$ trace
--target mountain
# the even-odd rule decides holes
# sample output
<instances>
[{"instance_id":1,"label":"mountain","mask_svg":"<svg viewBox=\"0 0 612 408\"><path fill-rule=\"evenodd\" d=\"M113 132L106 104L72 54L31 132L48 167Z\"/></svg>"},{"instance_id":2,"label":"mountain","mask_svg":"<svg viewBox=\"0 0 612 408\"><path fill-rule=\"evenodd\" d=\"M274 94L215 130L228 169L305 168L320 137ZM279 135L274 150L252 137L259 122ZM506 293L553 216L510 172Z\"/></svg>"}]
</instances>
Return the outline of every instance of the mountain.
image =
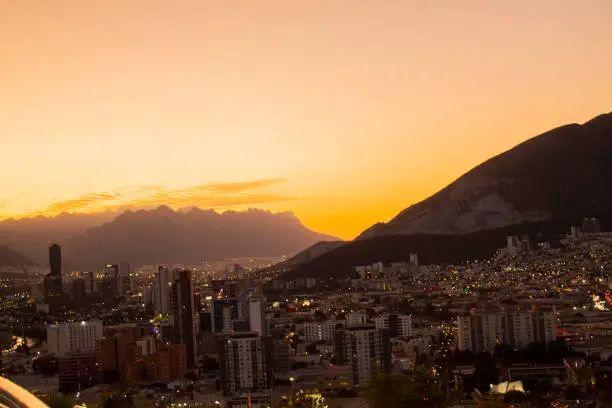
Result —
<instances>
[{"instance_id":1,"label":"mountain","mask_svg":"<svg viewBox=\"0 0 612 408\"><path fill-rule=\"evenodd\" d=\"M0 246L0 266L32 266L37 264L24 255L13 250L5 246Z\"/></svg>"},{"instance_id":2,"label":"mountain","mask_svg":"<svg viewBox=\"0 0 612 408\"><path fill-rule=\"evenodd\" d=\"M442 190L427 199L404 210L389 222L374 225L360 235L359 239L398 234L463 234L526 222L550 220L554 218L576 218L587 216L606 218L612 211L612 191L609 187L609 182L612 178L612 112L597 117L582 125L572 124L560 127L535 137L479 165Z\"/></svg>"},{"instance_id":3,"label":"mountain","mask_svg":"<svg viewBox=\"0 0 612 408\"><path fill-rule=\"evenodd\" d=\"M54 217L45 217L41 216L21 219L9 219L0 221L0 245L5 245L21 253L25 254L39 264L44 265L48 264L48 254L47 250L49 243L54 242L63 243L72 236L82 233L89 228L110 221L116 217L118 212L106 212L87 214L72 214L62 213Z\"/></svg>"},{"instance_id":4,"label":"mountain","mask_svg":"<svg viewBox=\"0 0 612 408\"><path fill-rule=\"evenodd\" d=\"M321 241L312 245L306 249L300 252L284 262L285 266L290 267L295 266L311 261L316 258L324 254L345 244L345 241Z\"/></svg>"},{"instance_id":5,"label":"mountain","mask_svg":"<svg viewBox=\"0 0 612 408\"><path fill-rule=\"evenodd\" d=\"M377 262L389 263L409 260L410 253L418 254L420 264L459 264L470 261L489 259L501 248L505 247L507 235L528 236L534 247L539 242L548 242L555 247L570 231L570 225L574 225L577 220L563 219L553 219L541 222L529 222L466 234L431 234L385 235L351 241L316 258L290 267L282 276L283 280L308 277L344 279L349 276L355 266L371 264ZM608 231L612 228L612 222L608 221L602 222L602 229Z\"/></svg>"},{"instance_id":6,"label":"mountain","mask_svg":"<svg viewBox=\"0 0 612 408\"><path fill-rule=\"evenodd\" d=\"M272 213L267 211L251 209L244 212L227 211L221 214L211 210L204 210L193 208L185 212L177 211L164 206L152 210L127 211L109 222L88 229L67 239L63 247L65 256L78 265L91 267L111 262L127 261L136 265L166 263L198 263L203 260L219 260L225 258L275 256L294 253L318 241L325 240L336 240L336 238L308 230L292 213Z\"/></svg>"},{"instance_id":7,"label":"mountain","mask_svg":"<svg viewBox=\"0 0 612 408\"><path fill-rule=\"evenodd\" d=\"M612 178L612 112L597 117L582 125L574 124L563 126L535 137L479 165L442 190L425 200L408 208L387 223L376 224L364 232L355 240L293 267L283 275L283 279L312 276L346 278L354 266L370 264L374 262L389 262L407 260L410 253L418 253L421 264L436 263L458 263L470 260L487 258L506 245L506 236L527 234L536 241L555 240L569 232L570 225L578 225L583 217L599 217L602 221L602 229L608 231L612 228L612 193L608 183Z\"/></svg>"}]
</instances>

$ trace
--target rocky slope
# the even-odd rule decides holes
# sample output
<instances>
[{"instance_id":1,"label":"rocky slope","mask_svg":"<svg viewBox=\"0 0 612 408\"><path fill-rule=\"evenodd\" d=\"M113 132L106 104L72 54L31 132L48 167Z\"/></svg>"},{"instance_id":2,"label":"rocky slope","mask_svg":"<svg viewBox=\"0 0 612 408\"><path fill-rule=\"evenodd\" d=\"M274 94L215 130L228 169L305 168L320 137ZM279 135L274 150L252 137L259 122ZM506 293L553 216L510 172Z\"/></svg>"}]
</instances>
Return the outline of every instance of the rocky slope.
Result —
<instances>
[{"instance_id":1,"label":"rocky slope","mask_svg":"<svg viewBox=\"0 0 612 408\"><path fill-rule=\"evenodd\" d=\"M582 125L572 124L555 129L535 137L479 165L442 190L425 200L404 210L388 223L377 224L362 233L360 239L385 235L425 233L430 234L463 234L525 222L544 221L554 218L575 218L590 216L605 218L612 213L612 191L609 187L612 179L612 112L597 117Z\"/></svg>"}]
</instances>

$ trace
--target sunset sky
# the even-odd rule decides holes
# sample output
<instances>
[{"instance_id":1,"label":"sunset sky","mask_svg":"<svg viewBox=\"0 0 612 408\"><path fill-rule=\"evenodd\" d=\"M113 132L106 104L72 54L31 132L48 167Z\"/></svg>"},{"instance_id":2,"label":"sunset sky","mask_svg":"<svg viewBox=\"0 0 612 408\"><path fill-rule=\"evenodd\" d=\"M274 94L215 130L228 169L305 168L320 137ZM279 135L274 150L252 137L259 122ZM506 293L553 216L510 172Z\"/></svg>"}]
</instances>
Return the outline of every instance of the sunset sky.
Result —
<instances>
[{"instance_id":1,"label":"sunset sky","mask_svg":"<svg viewBox=\"0 0 612 408\"><path fill-rule=\"evenodd\" d=\"M193 205L221 210L254 207L278 211L292 210L308 228L349 239L377 221L387 221L406 207L430 195L482 161L548 129L570 122L583 122L612 108L612 0L383 0L239 0L235 1L177 0L0 0L0 218L121 208L126 205L183 207Z\"/></svg>"}]
</instances>

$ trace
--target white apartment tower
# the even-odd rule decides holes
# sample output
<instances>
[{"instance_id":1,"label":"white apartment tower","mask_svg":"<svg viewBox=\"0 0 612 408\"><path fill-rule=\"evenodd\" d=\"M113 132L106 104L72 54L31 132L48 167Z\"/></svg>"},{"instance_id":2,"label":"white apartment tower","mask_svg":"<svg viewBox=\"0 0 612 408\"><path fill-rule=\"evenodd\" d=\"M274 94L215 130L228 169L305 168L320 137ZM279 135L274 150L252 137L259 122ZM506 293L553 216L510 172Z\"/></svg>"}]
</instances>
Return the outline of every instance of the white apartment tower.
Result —
<instances>
[{"instance_id":1,"label":"white apartment tower","mask_svg":"<svg viewBox=\"0 0 612 408\"><path fill-rule=\"evenodd\" d=\"M304 324L305 337L306 343L312 343L320 341L327 341L333 343L335 339L335 335L337 330L343 328L345 325L345 321L331 320L321 322L309 323Z\"/></svg>"},{"instance_id":2,"label":"white apartment tower","mask_svg":"<svg viewBox=\"0 0 612 408\"><path fill-rule=\"evenodd\" d=\"M265 318L265 298L260 296L251 296L248 300L248 308L249 322L250 330L259 334L260 335L265 335L267 334Z\"/></svg>"},{"instance_id":3,"label":"white apartment tower","mask_svg":"<svg viewBox=\"0 0 612 408\"><path fill-rule=\"evenodd\" d=\"M218 352L220 357L221 373L221 387L223 394L227 399L229 407L242 405L250 401L251 406L265 406L270 404L272 375L270 364L270 339L253 332L246 333L238 333L220 338L218 342Z\"/></svg>"},{"instance_id":4,"label":"white apartment tower","mask_svg":"<svg viewBox=\"0 0 612 408\"><path fill-rule=\"evenodd\" d=\"M155 314L168 314L172 312L171 297L172 287L174 280L174 273L167 265L159 265L154 288L154 294Z\"/></svg>"},{"instance_id":5,"label":"white apartment tower","mask_svg":"<svg viewBox=\"0 0 612 408\"><path fill-rule=\"evenodd\" d=\"M351 312L346 314L346 324L349 326L359 325L363 325L367 323L367 316L365 312L363 311L358 311L356 312Z\"/></svg>"},{"instance_id":6,"label":"white apartment tower","mask_svg":"<svg viewBox=\"0 0 612 408\"><path fill-rule=\"evenodd\" d=\"M375 327L378 329L389 329L390 337L408 337L412 336L412 319L410 315L394 314L390 314L386 313L380 316L379 316L374 319Z\"/></svg>"},{"instance_id":7,"label":"white apartment tower","mask_svg":"<svg viewBox=\"0 0 612 408\"><path fill-rule=\"evenodd\" d=\"M492 311L488 310L474 312L470 315L458 316L457 321L457 345L460 350L470 350L474 352L493 352L497 344L505 344L516 349L521 349L534 342L548 343L556 339L556 318L554 313L550 311L534 310L522 310Z\"/></svg>"},{"instance_id":8,"label":"white apartment tower","mask_svg":"<svg viewBox=\"0 0 612 408\"><path fill-rule=\"evenodd\" d=\"M352 378L354 386L363 387L369 384L375 375L389 372L391 368L391 347L388 330L384 329L376 329L374 325L364 325L360 326L354 326L339 330L336 334L336 356L340 365L348 365L352 366Z\"/></svg>"},{"instance_id":9,"label":"white apartment tower","mask_svg":"<svg viewBox=\"0 0 612 408\"><path fill-rule=\"evenodd\" d=\"M103 337L103 324L101 320L93 320L89 321L73 322L47 326L47 343L48 351L54 354L58 357L62 357L68 354L73 353L91 352L96 350L96 342Z\"/></svg>"}]
</instances>

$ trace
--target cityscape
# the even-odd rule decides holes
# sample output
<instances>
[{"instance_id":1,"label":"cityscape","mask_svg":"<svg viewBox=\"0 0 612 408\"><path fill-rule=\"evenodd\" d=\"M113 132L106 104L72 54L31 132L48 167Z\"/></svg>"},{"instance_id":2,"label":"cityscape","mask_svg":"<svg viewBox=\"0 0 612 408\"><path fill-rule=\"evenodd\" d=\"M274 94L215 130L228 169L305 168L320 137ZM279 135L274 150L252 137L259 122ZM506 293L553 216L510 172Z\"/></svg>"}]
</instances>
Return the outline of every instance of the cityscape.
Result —
<instances>
[{"instance_id":1,"label":"cityscape","mask_svg":"<svg viewBox=\"0 0 612 408\"><path fill-rule=\"evenodd\" d=\"M49 265L27 271L12 269L19 292L3 297L2 334L2 374L44 399L56 395L70 396L76 405L99 406L101 395L114 399L126 394L135 406L294 406L366 406L380 403L382 389L397 380L397 398L426 398L452 406L465 406L508 401L508 395L523 403L574 405L577 399L593 403L609 396L608 374L612 372L612 281L612 232L602 231L599 219L586 218L553 241L535 241L528 236L510 236L492 258L455 265L420 264L418 254L412 252L405 261L355 266L341 285L331 289L324 278L281 280L277 270L288 261L252 269L233 262L216 271L209 268L161 265L154 269L131 268L128 263L106 264L94 271L65 273L62 263L62 246L53 243L48 247ZM408 396L411 381L420 385Z\"/></svg>"},{"instance_id":2,"label":"cityscape","mask_svg":"<svg viewBox=\"0 0 612 408\"><path fill-rule=\"evenodd\" d=\"M612 0L317 1L97 0L0 0L0 147L0 408L612 408Z\"/></svg>"}]
</instances>

